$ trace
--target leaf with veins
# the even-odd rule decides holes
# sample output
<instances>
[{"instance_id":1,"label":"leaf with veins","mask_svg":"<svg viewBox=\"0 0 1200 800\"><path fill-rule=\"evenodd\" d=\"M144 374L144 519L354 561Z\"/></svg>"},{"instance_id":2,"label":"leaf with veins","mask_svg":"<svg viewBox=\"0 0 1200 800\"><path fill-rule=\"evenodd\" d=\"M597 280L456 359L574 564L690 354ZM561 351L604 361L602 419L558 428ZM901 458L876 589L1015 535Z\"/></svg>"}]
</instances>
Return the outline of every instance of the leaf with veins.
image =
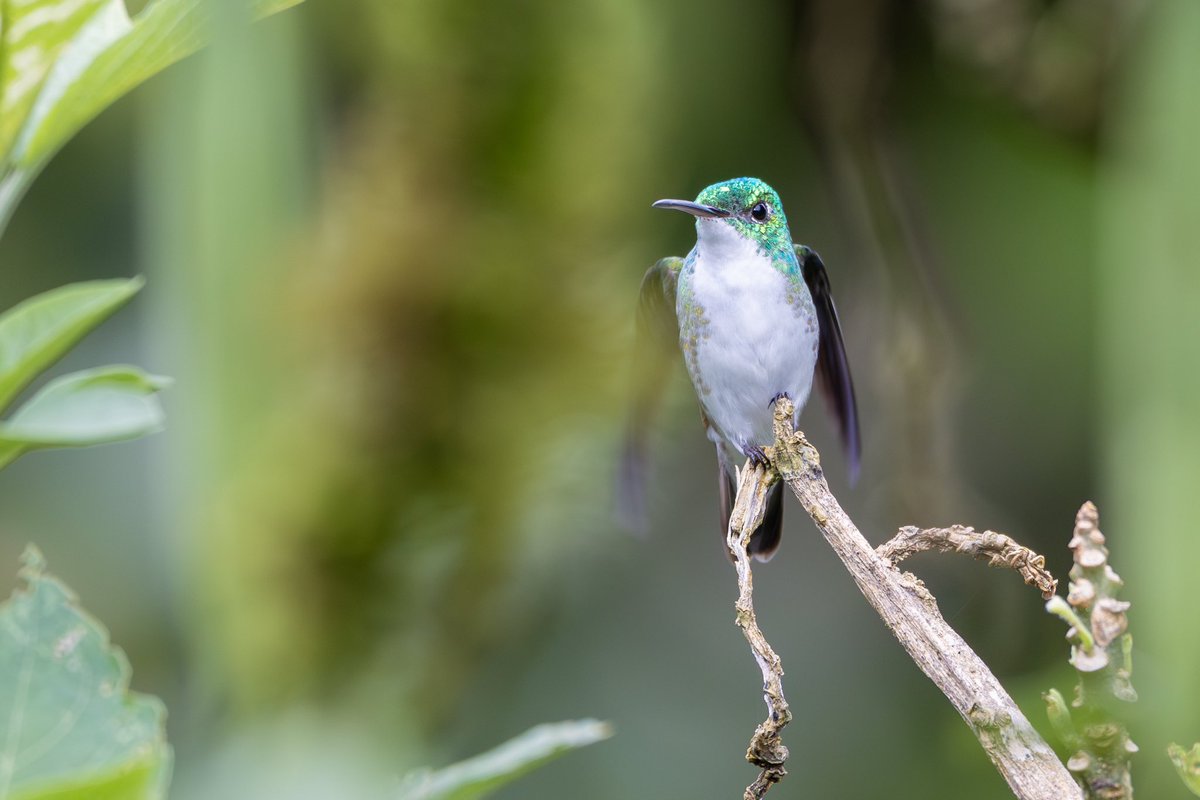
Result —
<instances>
[{"instance_id":1,"label":"leaf with veins","mask_svg":"<svg viewBox=\"0 0 1200 800\"><path fill-rule=\"evenodd\" d=\"M125 13L121 0L8 0L0 3L0 54L4 55L0 67L0 153L8 153L47 78L64 53L70 49L75 38L101 8L115 4Z\"/></svg>"},{"instance_id":2,"label":"leaf with veins","mask_svg":"<svg viewBox=\"0 0 1200 800\"><path fill-rule=\"evenodd\" d=\"M0 608L0 692L0 800L81 800L85 798L143 800L163 797L171 764L171 751L164 734L165 709L156 698L127 691L131 669L122 651L110 645L105 627L77 606L75 595L57 579L45 573L43 557L31 546L24 555L21 576L25 583Z\"/></svg>"},{"instance_id":3,"label":"leaf with veins","mask_svg":"<svg viewBox=\"0 0 1200 800\"><path fill-rule=\"evenodd\" d=\"M1 232L31 181L63 144L103 110L145 80L203 46L214 36L213 3L209 0L152 0L131 20L123 0L0 0L0 228ZM246 20L263 17L297 4L302 0L243 0Z\"/></svg>"}]
</instances>

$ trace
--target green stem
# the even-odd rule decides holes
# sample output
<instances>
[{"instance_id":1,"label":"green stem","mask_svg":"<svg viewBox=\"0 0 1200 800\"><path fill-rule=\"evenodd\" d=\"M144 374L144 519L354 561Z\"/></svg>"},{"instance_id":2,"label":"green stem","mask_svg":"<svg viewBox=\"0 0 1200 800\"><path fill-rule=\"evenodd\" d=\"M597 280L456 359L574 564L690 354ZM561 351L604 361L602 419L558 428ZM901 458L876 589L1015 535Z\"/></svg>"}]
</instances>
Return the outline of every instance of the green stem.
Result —
<instances>
[{"instance_id":1,"label":"green stem","mask_svg":"<svg viewBox=\"0 0 1200 800\"><path fill-rule=\"evenodd\" d=\"M1046 610L1062 619L1072 627L1080 641L1081 645L1087 652L1091 652L1094 646L1094 640L1088 627L1080 618L1066 600L1056 594L1046 604Z\"/></svg>"}]
</instances>

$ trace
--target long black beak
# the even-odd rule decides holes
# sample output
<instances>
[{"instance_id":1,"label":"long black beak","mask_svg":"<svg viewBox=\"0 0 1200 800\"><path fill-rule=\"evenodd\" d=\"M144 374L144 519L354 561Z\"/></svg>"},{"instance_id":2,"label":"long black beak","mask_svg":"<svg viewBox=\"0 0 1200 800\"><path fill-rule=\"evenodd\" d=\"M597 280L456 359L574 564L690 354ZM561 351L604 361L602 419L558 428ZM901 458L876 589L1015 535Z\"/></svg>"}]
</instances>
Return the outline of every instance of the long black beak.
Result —
<instances>
[{"instance_id":1,"label":"long black beak","mask_svg":"<svg viewBox=\"0 0 1200 800\"><path fill-rule=\"evenodd\" d=\"M668 199L662 199L653 203L651 207L679 210L697 217L708 218L724 218L730 216L730 212L723 209L684 200Z\"/></svg>"}]
</instances>

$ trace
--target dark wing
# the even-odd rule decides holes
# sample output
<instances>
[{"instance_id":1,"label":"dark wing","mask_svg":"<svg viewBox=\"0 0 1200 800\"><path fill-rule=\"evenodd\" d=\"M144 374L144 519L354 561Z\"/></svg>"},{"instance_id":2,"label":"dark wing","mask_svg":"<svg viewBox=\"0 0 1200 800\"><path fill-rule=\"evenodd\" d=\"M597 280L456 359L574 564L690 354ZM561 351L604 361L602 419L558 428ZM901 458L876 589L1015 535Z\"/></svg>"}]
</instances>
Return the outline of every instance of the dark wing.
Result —
<instances>
[{"instance_id":1,"label":"dark wing","mask_svg":"<svg viewBox=\"0 0 1200 800\"><path fill-rule=\"evenodd\" d=\"M643 531L646 527L644 495L647 441L650 427L661 402L666 380L679 357L676 294L678 277L684 262L680 257L662 258L647 271L642 281L637 311L632 396L618 481L618 515L624 526L632 530Z\"/></svg>"},{"instance_id":2,"label":"dark wing","mask_svg":"<svg viewBox=\"0 0 1200 800\"><path fill-rule=\"evenodd\" d=\"M818 387L836 416L844 448L847 455L851 484L856 481L859 473L861 457L861 442L855 395L839 320L831 293L826 269L818 254L806 245L796 245L795 250L801 265L803 278L813 298L819 325L819 348L816 372Z\"/></svg>"},{"instance_id":3,"label":"dark wing","mask_svg":"<svg viewBox=\"0 0 1200 800\"><path fill-rule=\"evenodd\" d=\"M768 491L767 505L762 523L752 536L747 547L747 552L761 562L770 561L781 543L783 503L782 483L777 483ZM716 444L718 474L719 514L719 529L721 546L727 557L732 561L733 555L728 548L726 540L732 509L736 499L737 488L734 465L730 463L726 449L722 444ZM702 410L707 431L709 423Z\"/></svg>"}]
</instances>

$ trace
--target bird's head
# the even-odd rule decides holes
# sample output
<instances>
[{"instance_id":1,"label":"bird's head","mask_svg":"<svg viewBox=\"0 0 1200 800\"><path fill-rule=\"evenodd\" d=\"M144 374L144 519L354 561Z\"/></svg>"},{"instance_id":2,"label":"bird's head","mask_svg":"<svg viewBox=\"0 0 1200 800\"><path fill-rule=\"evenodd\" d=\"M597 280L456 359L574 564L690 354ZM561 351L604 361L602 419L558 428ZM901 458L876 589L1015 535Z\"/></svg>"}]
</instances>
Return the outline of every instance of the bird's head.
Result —
<instances>
[{"instance_id":1,"label":"bird's head","mask_svg":"<svg viewBox=\"0 0 1200 800\"><path fill-rule=\"evenodd\" d=\"M655 202L653 207L679 210L696 216L698 238L702 246L707 243L718 245L731 237L750 240L766 253L791 252L792 241L780 199L775 190L759 179L744 177L713 184L701 191L694 202L668 199Z\"/></svg>"}]
</instances>

